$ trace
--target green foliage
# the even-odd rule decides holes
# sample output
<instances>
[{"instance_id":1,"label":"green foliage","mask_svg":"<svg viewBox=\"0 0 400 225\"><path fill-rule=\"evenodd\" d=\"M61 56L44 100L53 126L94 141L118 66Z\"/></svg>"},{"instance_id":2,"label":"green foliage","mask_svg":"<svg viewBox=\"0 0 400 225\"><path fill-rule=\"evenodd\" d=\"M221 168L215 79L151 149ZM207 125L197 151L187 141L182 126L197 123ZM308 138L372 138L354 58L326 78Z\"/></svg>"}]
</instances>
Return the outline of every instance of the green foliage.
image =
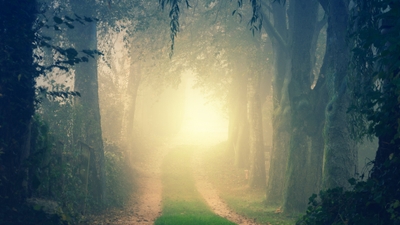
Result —
<instances>
[{"instance_id":1,"label":"green foliage","mask_svg":"<svg viewBox=\"0 0 400 225\"><path fill-rule=\"evenodd\" d=\"M42 101L34 120L32 127L31 156L28 161L30 174L30 187L33 197L44 199L51 199L57 202L62 208L63 214L67 222L77 223L82 216L99 209L99 203L95 196L96 191L98 191L98 172L94 165L93 149L84 143L73 139L74 129L82 129L75 124L83 124L78 118L85 118L77 115L82 114L81 108L77 107L72 104L72 98L63 99L57 98L50 99L44 98ZM105 145L105 166L107 181L107 197L108 206L117 207L123 206L129 198L133 187L133 178L132 169L126 156L124 151L112 144Z\"/></svg>"},{"instance_id":2,"label":"green foliage","mask_svg":"<svg viewBox=\"0 0 400 225\"><path fill-rule=\"evenodd\" d=\"M25 176L25 172L21 160L25 155L28 137L28 130L31 118L34 112L34 100L35 96L34 87L35 83L34 79L40 74L35 69L35 65L32 58L35 36L32 27L35 21L36 5L36 1L28 0L20 1L0 1L0 18L1 22L0 27L0 124L0 218L11 218L18 213L10 213L13 209L17 210L21 209L21 203L24 199L26 194L22 183Z\"/></svg>"},{"instance_id":3,"label":"green foliage","mask_svg":"<svg viewBox=\"0 0 400 225\"><path fill-rule=\"evenodd\" d=\"M383 1L356 1L357 5L354 7L352 25L354 29L351 33L351 39L354 45L352 61L352 65L354 72L350 79L352 84L353 98L353 105L349 110L358 117L355 121L358 129L359 136L368 134L378 136L384 135L390 130L386 128L390 124L399 128L399 121L393 120L394 117L399 119L399 103L398 99L400 87L399 65L398 60L400 56L400 30L399 17L400 3L396 1L385 0ZM398 138L399 134L395 136Z\"/></svg>"},{"instance_id":4,"label":"green foliage","mask_svg":"<svg viewBox=\"0 0 400 225\"><path fill-rule=\"evenodd\" d=\"M400 150L399 130L400 116L400 88L399 84L400 76L399 64L400 50L400 2L388 0L364 1L358 0L353 10L351 40L354 45L352 60L353 75L349 78L352 84L353 104L350 110L354 117L357 127L356 131L359 137L365 135L375 136L379 138L379 145L371 175L367 181L357 181L353 179L349 180L353 188L347 192L339 188L322 191L319 195L315 195L310 198L309 207L305 216L299 220L297 224L386 224L400 224L400 160L399 156Z\"/></svg>"},{"instance_id":5,"label":"green foliage","mask_svg":"<svg viewBox=\"0 0 400 225\"><path fill-rule=\"evenodd\" d=\"M341 188L337 188L321 191L319 195L310 196L308 209L306 213L297 223L299 225L306 225L333 224L337 225L342 224L360 224L387 225L400 223L400 209L399 201L400 195L398 189L399 186L398 177L393 177L391 183L382 183L372 179L365 181L357 181L354 179L348 180L353 188L351 191L345 191Z\"/></svg>"},{"instance_id":6,"label":"green foliage","mask_svg":"<svg viewBox=\"0 0 400 225\"><path fill-rule=\"evenodd\" d=\"M164 11L165 5L169 5L169 8L170 28L171 34L170 32L171 45L171 49L170 56L171 58L174 50L175 38L180 30L179 17L180 19L180 6L179 6L182 2L182 0L159 0L159 4ZM188 0L184 0L185 3L187 8L191 8Z\"/></svg>"},{"instance_id":7,"label":"green foliage","mask_svg":"<svg viewBox=\"0 0 400 225\"><path fill-rule=\"evenodd\" d=\"M62 215L56 214L51 214L53 215L48 214L40 207L23 204L18 207L18 209L14 208L9 210L4 214L0 214L0 224L10 224L14 225L18 224L25 225L35 225L39 224L44 225L66 225L69 223L63 219Z\"/></svg>"},{"instance_id":8,"label":"green foliage","mask_svg":"<svg viewBox=\"0 0 400 225\"><path fill-rule=\"evenodd\" d=\"M105 143L105 158L106 182L107 180L106 188L108 200L107 201L108 205L112 207L120 207L124 205L129 199L134 187L134 177L133 170L130 165L129 160L125 152L120 149L116 146L110 143Z\"/></svg>"},{"instance_id":9,"label":"green foliage","mask_svg":"<svg viewBox=\"0 0 400 225\"><path fill-rule=\"evenodd\" d=\"M36 32L35 47L42 50L45 48L52 50L56 53L57 56L52 64L53 65L45 66L38 63L36 64L37 70L43 75L48 72L56 68L67 71L69 70L69 66L73 66L77 64L89 61L89 58L94 58L98 55L102 55L102 53L96 50L84 49L77 50L74 48L64 48L57 45L53 44L53 40L58 35L54 35L55 37L50 37L43 34L49 31L55 31L64 33L68 30L74 29L76 24L81 25L85 25L88 23L99 21L98 19L91 17L81 17L76 14L73 16L64 16L62 17L55 15L51 21L46 16L44 11L37 15L37 20L34 26L34 31ZM36 52L34 58L38 61L44 60L42 56ZM40 53L42 52L38 51Z\"/></svg>"}]
</instances>

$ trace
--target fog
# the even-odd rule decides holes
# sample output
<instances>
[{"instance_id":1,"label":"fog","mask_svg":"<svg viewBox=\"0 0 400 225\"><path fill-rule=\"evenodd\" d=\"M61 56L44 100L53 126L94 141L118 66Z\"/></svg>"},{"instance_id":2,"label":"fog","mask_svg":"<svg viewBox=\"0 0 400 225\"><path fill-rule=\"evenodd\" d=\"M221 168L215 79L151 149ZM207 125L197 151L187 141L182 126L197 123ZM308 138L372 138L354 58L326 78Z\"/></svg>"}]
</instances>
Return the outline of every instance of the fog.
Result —
<instances>
[{"instance_id":1,"label":"fog","mask_svg":"<svg viewBox=\"0 0 400 225\"><path fill-rule=\"evenodd\" d=\"M218 102L213 102L202 94L200 90L194 88L195 80L193 73L187 72L182 75L184 81L180 85L184 90L183 94L184 98L183 109L182 107L183 113L174 113L174 115L178 117L174 121L180 121L177 133L172 135L175 136L177 144L184 145L202 145L207 146L216 144L227 140L228 136L228 122L226 117L220 106L218 109ZM175 107L167 105L162 111L173 111ZM169 97L168 102L178 101ZM161 121L160 127L165 126ZM173 92L179 90L169 90Z\"/></svg>"},{"instance_id":2,"label":"fog","mask_svg":"<svg viewBox=\"0 0 400 225\"><path fill-rule=\"evenodd\" d=\"M0 29L5 45L0 49L11 56L1 58L0 63L22 59L13 67L3 64L11 73L0 82L0 100L5 99L0 116L5 125L0 141L0 193L0 199L7 207L0 210L0 224L15 220L26 208L28 217L37 224L50 220L57 224L291 224L301 221L299 215L321 215L319 207L325 199L314 195L332 189L347 201L344 190L354 194L351 199L360 199L357 194L374 192L356 190L356 183L366 190L363 182L385 181L386 165L397 163L397 151L384 149L398 149L398 97L398 73L389 56L396 53L391 33L396 27L381 17L393 11L388 5L383 11L377 3L365 5L360 1L320 1L312 0L292 1L191 1L168 0L152 1L133 0L79 1L35 0L35 12L29 13L31 22ZM17 54L19 47L6 35L14 28L22 29L21 41L27 45ZM385 203L395 210L400 204L397 200ZM1 219L10 211L16 212L8 219ZM326 193L328 203L332 196ZM347 224L351 217L341 221Z\"/></svg>"}]
</instances>

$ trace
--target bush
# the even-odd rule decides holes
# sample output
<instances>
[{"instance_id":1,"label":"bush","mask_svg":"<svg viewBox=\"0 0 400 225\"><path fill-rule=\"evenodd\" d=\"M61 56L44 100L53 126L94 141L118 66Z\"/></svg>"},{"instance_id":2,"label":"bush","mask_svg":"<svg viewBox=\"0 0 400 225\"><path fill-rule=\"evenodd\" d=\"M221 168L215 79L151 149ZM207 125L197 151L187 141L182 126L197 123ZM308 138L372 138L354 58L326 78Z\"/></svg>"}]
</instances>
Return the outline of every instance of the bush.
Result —
<instances>
[{"instance_id":1,"label":"bush","mask_svg":"<svg viewBox=\"0 0 400 225\"><path fill-rule=\"evenodd\" d=\"M133 180L134 176L132 167L130 165L129 159L126 155L126 153L120 149L115 145L111 143L105 143L105 158L106 180L107 202L109 206L114 207L120 207L124 205L130 197L130 195L133 191L134 184Z\"/></svg>"},{"instance_id":2,"label":"bush","mask_svg":"<svg viewBox=\"0 0 400 225\"><path fill-rule=\"evenodd\" d=\"M366 225L370 224L377 225L391 225L400 224L400 186L399 157L392 157L386 161L384 168L386 172L378 179L370 178L366 181L357 181L351 178L349 181L353 188L349 191L345 191L341 188L337 188L321 191L318 196L314 194L309 200L309 206L305 216L297 221L297 225L319 225L344 224L351 225L359 224Z\"/></svg>"}]
</instances>

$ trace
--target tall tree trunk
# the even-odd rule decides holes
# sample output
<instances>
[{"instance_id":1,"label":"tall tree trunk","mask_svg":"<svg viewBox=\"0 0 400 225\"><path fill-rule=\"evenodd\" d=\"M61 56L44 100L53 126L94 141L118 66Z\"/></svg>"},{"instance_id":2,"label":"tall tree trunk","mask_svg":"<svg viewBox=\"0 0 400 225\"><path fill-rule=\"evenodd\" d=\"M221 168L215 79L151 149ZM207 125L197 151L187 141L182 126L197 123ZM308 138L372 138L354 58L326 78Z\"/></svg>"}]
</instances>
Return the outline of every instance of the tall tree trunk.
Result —
<instances>
[{"instance_id":1,"label":"tall tree trunk","mask_svg":"<svg viewBox=\"0 0 400 225\"><path fill-rule=\"evenodd\" d=\"M252 78L250 83L251 85L249 96L249 108L250 148L250 161L249 182L249 186L255 188L266 188L266 172L265 167L264 144L263 138L262 119L262 114L260 94L260 75L256 74Z\"/></svg>"},{"instance_id":2,"label":"tall tree trunk","mask_svg":"<svg viewBox=\"0 0 400 225\"><path fill-rule=\"evenodd\" d=\"M314 85L315 74L310 74L310 84L314 86L312 89L309 97L311 105L310 113L307 130L310 137L311 143L308 159L310 163L307 168L307 174L306 183L313 184L310 188L309 192L318 194L322 187L323 156L324 143L323 130L325 122L325 108L328 101L328 95L324 76L318 76L317 83ZM315 69L318 39L322 29L326 24L326 16L316 24L316 29L314 30L313 39L311 45L311 64Z\"/></svg>"},{"instance_id":3,"label":"tall tree trunk","mask_svg":"<svg viewBox=\"0 0 400 225\"><path fill-rule=\"evenodd\" d=\"M93 59L89 59L89 62L85 63L80 63L75 66L75 81L74 85L75 91L80 92L81 97L76 99L76 107L80 110L79 117L79 124L74 124L74 126L79 126L80 128L75 135L75 140L84 142L85 143L95 150L96 159L96 169L99 171L94 171L95 174L92 177L94 183L91 185L95 197L99 202L104 203L106 198L105 185L104 156L104 151L100 116L98 90L97 63L97 56ZM84 25L78 25L72 30L73 36L71 39L78 51L88 49L92 50L97 49L97 27L95 22L91 22ZM78 1L72 3L74 12L85 14L82 11L82 3Z\"/></svg>"},{"instance_id":4,"label":"tall tree trunk","mask_svg":"<svg viewBox=\"0 0 400 225\"><path fill-rule=\"evenodd\" d=\"M239 168L241 168L248 169L250 161L249 160L249 137L249 124L247 119L246 117L243 121L243 117L242 117L239 122L238 126L236 143L235 144L234 148L235 152L234 159L234 165ZM244 115L247 116L247 113Z\"/></svg>"},{"instance_id":5,"label":"tall tree trunk","mask_svg":"<svg viewBox=\"0 0 400 225\"><path fill-rule=\"evenodd\" d=\"M125 107L127 108L124 112L124 118L126 118L125 122L123 122L122 127L125 131L120 135L123 139L122 143L130 150L132 150L133 145L132 141L134 124L135 112L136 106L136 102L138 90L141 83L141 78L142 74L141 73L140 62L134 62L134 57L131 57L131 66L126 94L127 98L127 102L125 102Z\"/></svg>"},{"instance_id":6,"label":"tall tree trunk","mask_svg":"<svg viewBox=\"0 0 400 225\"><path fill-rule=\"evenodd\" d=\"M324 158L324 175L323 184L324 188L345 187L349 187L348 179L354 176L357 168L357 150L354 141L351 140L347 124L346 114L349 104L349 95L347 89L346 78L348 70L350 51L346 40L349 14L347 1L332 1L327 4L321 3L328 14L327 43L323 66L321 70L321 75L326 77L329 96L329 102L326 108L324 134L325 139Z\"/></svg>"},{"instance_id":7,"label":"tall tree trunk","mask_svg":"<svg viewBox=\"0 0 400 225\"><path fill-rule=\"evenodd\" d=\"M0 215L4 216L3 221L7 221L7 217L12 216L4 211L18 208L25 199L26 195L22 183L26 175L26 163L23 156L27 149L24 145L28 139L30 134L29 129L31 118L34 113L35 85L35 79L38 74L32 55L34 46L35 34L32 29L36 18L36 1L29 1L25 0L17 1L3 1L0 2L0 18L2 22L0 25L0 94L0 185Z\"/></svg>"},{"instance_id":8,"label":"tall tree trunk","mask_svg":"<svg viewBox=\"0 0 400 225\"><path fill-rule=\"evenodd\" d=\"M288 85L290 81L290 56L286 47L281 44L276 40L272 38L272 45L274 48L274 66L275 68L273 80L273 119L272 124L273 128L272 147L270 155L270 162L269 175L266 193L266 201L270 204L282 204L285 186L286 167L287 163L290 135L290 106L288 100ZM274 15L273 13L274 26L277 31L283 37L287 37L286 20L286 7L276 2L272 4Z\"/></svg>"},{"instance_id":9,"label":"tall tree trunk","mask_svg":"<svg viewBox=\"0 0 400 225\"><path fill-rule=\"evenodd\" d=\"M310 74L312 74L312 57L311 53L313 36L316 26L318 11L318 2L315 0L298 0L290 3L293 8L293 21L291 50L292 70L291 69L292 77L289 87L289 96L291 112L291 122L292 128L290 144L288 168L288 178L285 196L284 210L288 212L304 211L307 206L307 199L312 194L311 190L315 183L304 183L308 176L307 167L311 165L309 156L311 147L311 140L308 134L309 118L309 113L311 108L309 96L311 89Z\"/></svg>"},{"instance_id":10,"label":"tall tree trunk","mask_svg":"<svg viewBox=\"0 0 400 225\"><path fill-rule=\"evenodd\" d=\"M236 133L236 140L234 140L234 165L239 168L248 168L249 164L249 126L247 108L248 103L247 94L247 90L248 78L246 72L242 69L238 69L234 76L235 88L235 94L234 105L235 115Z\"/></svg>"},{"instance_id":11,"label":"tall tree trunk","mask_svg":"<svg viewBox=\"0 0 400 225\"><path fill-rule=\"evenodd\" d=\"M308 161L310 162L307 168L307 175L305 182L309 184L313 184L310 188L309 193L319 193L322 187L323 171L323 165L324 143L323 130L325 122L325 109L327 102L328 97L327 90L325 84L323 80L317 81L320 82L312 91L310 99L311 105L309 120L308 133L311 143L310 148L309 157Z\"/></svg>"}]
</instances>

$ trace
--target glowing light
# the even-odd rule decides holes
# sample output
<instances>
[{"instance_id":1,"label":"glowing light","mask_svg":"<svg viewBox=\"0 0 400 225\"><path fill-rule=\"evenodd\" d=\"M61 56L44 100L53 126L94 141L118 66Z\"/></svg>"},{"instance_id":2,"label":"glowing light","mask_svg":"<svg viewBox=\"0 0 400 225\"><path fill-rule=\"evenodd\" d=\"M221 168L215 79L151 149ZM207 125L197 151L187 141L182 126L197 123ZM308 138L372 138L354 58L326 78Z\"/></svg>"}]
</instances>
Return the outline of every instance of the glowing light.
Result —
<instances>
[{"instance_id":1,"label":"glowing light","mask_svg":"<svg viewBox=\"0 0 400 225\"><path fill-rule=\"evenodd\" d=\"M228 122L226 118L225 119L220 111L212 104L207 104L207 101L198 89L193 89L194 80L192 75L187 75L186 90L185 111L182 126L178 136L182 144L191 144L212 145L227 139Z\"/></svg>"}]
</instances>

